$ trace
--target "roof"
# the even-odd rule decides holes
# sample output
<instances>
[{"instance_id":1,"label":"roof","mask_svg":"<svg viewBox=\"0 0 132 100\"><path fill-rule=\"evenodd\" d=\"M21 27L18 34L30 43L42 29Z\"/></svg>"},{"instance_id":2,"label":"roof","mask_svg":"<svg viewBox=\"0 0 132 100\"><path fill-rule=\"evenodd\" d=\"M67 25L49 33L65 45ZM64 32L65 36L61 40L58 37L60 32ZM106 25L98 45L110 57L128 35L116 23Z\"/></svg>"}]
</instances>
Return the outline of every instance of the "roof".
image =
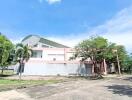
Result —
<instances>
[{"instance_id":1,"label":"roof","mask_svg":"<svg viewBox=\"0 0 132 100\"><path fill-rule=\"evenodd\" d=\"M37 35L29 35L25 37L22 41L22 42L33 36L37 36L38 37Z\"/></svg>"},{"instance_id":2,"label":"roof","mask_svg":"<svg viewBox=\"0 0 132 100\"><path fill-rule=\"evenodd\" d=\"M42 43L55 47L62 48L69 48L69 47L58 43L51 40L46 39L36 35L29 35L25 37L22 41L22 42L33 36L39 37L40 38L39 42Z\"/></svg>"},{"instance_id":3,"label":"roof","mask_svg":"<svg viewBox=\"0 0 132 100\"><path fill-rule=\"evenodd\" d=\"M40 38L39 42L47 44L51 46L62 48L69 48L69 47L55 42L44 38Z\"/></svg>"}]
</instances>

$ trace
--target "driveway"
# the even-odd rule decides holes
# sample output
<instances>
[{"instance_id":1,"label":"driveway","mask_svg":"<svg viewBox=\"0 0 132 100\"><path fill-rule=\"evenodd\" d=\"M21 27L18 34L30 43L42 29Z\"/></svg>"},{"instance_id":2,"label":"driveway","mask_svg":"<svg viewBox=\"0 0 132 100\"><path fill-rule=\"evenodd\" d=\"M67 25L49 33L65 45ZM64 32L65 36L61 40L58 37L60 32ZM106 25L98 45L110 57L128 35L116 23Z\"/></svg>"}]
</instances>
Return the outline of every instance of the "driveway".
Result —
<instances>
[{"instance_id":1,"label":"driveway","mask_svg":"<svg viewBox=\"0 0 132 100\"><path fill-rule=\"evenodd\" d=\"M72 81L72 80L67 82L55 84L43 86L30 87L30 88L15 90L3 92L0 93L0 100L132 100L132 77L125 76L123 77L110 79L100 80L92 80L80 79Z\"/></svg>"}]
</instances>

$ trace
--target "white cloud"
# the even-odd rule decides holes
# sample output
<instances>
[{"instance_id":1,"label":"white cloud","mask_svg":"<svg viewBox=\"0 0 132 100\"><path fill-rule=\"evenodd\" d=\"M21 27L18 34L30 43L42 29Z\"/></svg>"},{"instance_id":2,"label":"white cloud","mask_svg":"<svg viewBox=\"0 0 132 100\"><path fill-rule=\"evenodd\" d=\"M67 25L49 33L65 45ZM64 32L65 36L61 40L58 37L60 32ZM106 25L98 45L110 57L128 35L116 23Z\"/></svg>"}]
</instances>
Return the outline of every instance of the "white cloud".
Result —
<instances>
[{"instance_id":1,"label":"white cloud","mask_svg":"<svg viewBox=\"0 0 132 100\"><path fill-rule=\"evenodd\" d=\"M102 25L100 25L96 27L92 28L93 29L87 32L78 34L79 35L73 34L69 36L61 37L49 37L49 39L51 39L63 44L70 46L74 46L79 42L84 39L89 38L89 36L94 35L98 35L102 36L106 38L111 42L112 42L116 43L120 45L120 44L124 45L129 52L131 52L132 50L132 12L131 14L132 10L132 7L128 7L130 8L126 8L117 13L113 18L107 21Z\"/></svg>"},{"instance_id":2,"label":"white cloud","mask_svg":"<svg viewBox=\"0 0 132 100\"><path fill-rule=\"evenodd\" d=\"M107 21L104 25L100 25L100 26L93 28L95 29L90 32L94 34L98 34L98 33L108 39L109 41L114 42L118 44L120 44L124 45L129 52L130 52L131 49L132 51L132 37L131 39L132 35L132 12L131 14L132 10L132 7L128 7L130 8L126 8L121 11L114 16L111 20Z\"/></svg>"},{"instance_id":3,"label":"white cloud","mask_svg":"<svg viewBox=\"0 0 132 100\"><path fill-rule=\"evenodd\" d=\"M82 41L84 38L86 36L84 34L82 34L83 36L80 36L80 35L74 35L74 34L73 35L63 36L63 37L55 37L55 36L50 36L50 37L47 37L47 39L49 39L70 47L73 47L78 44L79 42ZM84 37L83 37L84 36Z\"/></svg>"},{"instance_id":4,"label":"white cloud","mask_svg":"<svg viewBox=\"0 0 132 100\"><path fill-rule=\"evenodd\" d=\"M43 0L38 0L40 4L41 2L42 4Z\"/></svg>"},{"instance_id":5,"label":"white cloud","mask_svg":"<svg viewBox=\"0 0 132 100\"><path fill-rule=\"evenodd\" d=\"M60 0L46 0L49 4L60 3L62 1ZM43 0L39 0L41 1Z\"/></svg>"},{"instance_id":6,"label":"white cloud","mask_svg":"<svg viewBox=\"0 0 132 100\"><path fill-rule=\"evenodd\" d=\"M23 38L19 38L21 39L14 39L16 40L12 39L11 40L13 44L21 43L21 42Z\"/></svg>"}]
</instances>

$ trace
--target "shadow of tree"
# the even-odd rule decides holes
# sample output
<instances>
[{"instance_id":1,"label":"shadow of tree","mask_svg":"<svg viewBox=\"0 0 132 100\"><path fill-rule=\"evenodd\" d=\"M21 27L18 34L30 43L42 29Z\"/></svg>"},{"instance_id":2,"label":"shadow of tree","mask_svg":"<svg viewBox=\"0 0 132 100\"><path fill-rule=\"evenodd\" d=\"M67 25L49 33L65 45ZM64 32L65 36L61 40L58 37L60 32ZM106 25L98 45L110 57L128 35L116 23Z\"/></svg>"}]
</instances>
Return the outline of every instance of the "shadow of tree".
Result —
<instances>
[{"instance_id":1,"label":"shadow of tree","mask_svg":"<svg viewBox=\"0 0 132 100\"><path fill-rule=\"evenodd\" d=\"M107 87L109 91L111 91L115 94L124 95L128 95L126 96L132 97L132 86L126 85L114 85L110 86L105 86Z\"/></svg>"},{"instance_id":2,"label":"shadow of tree","mask_svg":"<svg viewBox=\"0 0 132 100\"><path fill-rule=\"evenodd\" d=\"M5 77L14 76L12 75L8 75L0 74L0 78Z\"/></svg>"},{"instance_id":3,"label":"shadow of tree","mask_svg":"<svg viewBox=\"0 0 132 100\"><path fill-rule=\"evenodd\" d=\"M132 82L132 77L128 77L124 79L122 80L124 80Z\"/></svg>"}]
</instances>

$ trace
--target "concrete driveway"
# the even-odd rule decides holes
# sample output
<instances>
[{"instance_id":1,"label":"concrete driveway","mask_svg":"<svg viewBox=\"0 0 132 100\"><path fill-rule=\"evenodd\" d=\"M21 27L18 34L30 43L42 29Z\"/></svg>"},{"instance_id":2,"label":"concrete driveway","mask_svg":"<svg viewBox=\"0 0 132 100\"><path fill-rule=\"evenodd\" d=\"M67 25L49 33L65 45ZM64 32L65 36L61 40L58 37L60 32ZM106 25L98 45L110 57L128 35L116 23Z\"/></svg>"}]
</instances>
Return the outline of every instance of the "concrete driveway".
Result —
<instances>
[{"instance_id":1,"label":"concrete driveway","mask_svg":"<svg viewBox=\"0 0 132 100\"><path fill-rule=\"evenodd\" d=\"M132 77L123 76L125 77L111 79L101 80L92 80L80 79L72 81L72 80L67 82L55 84L43 86L39 86L27 88L26 89L14 90L0 93L0 100L132 100Z\"/></svg>"}]
</instances>

